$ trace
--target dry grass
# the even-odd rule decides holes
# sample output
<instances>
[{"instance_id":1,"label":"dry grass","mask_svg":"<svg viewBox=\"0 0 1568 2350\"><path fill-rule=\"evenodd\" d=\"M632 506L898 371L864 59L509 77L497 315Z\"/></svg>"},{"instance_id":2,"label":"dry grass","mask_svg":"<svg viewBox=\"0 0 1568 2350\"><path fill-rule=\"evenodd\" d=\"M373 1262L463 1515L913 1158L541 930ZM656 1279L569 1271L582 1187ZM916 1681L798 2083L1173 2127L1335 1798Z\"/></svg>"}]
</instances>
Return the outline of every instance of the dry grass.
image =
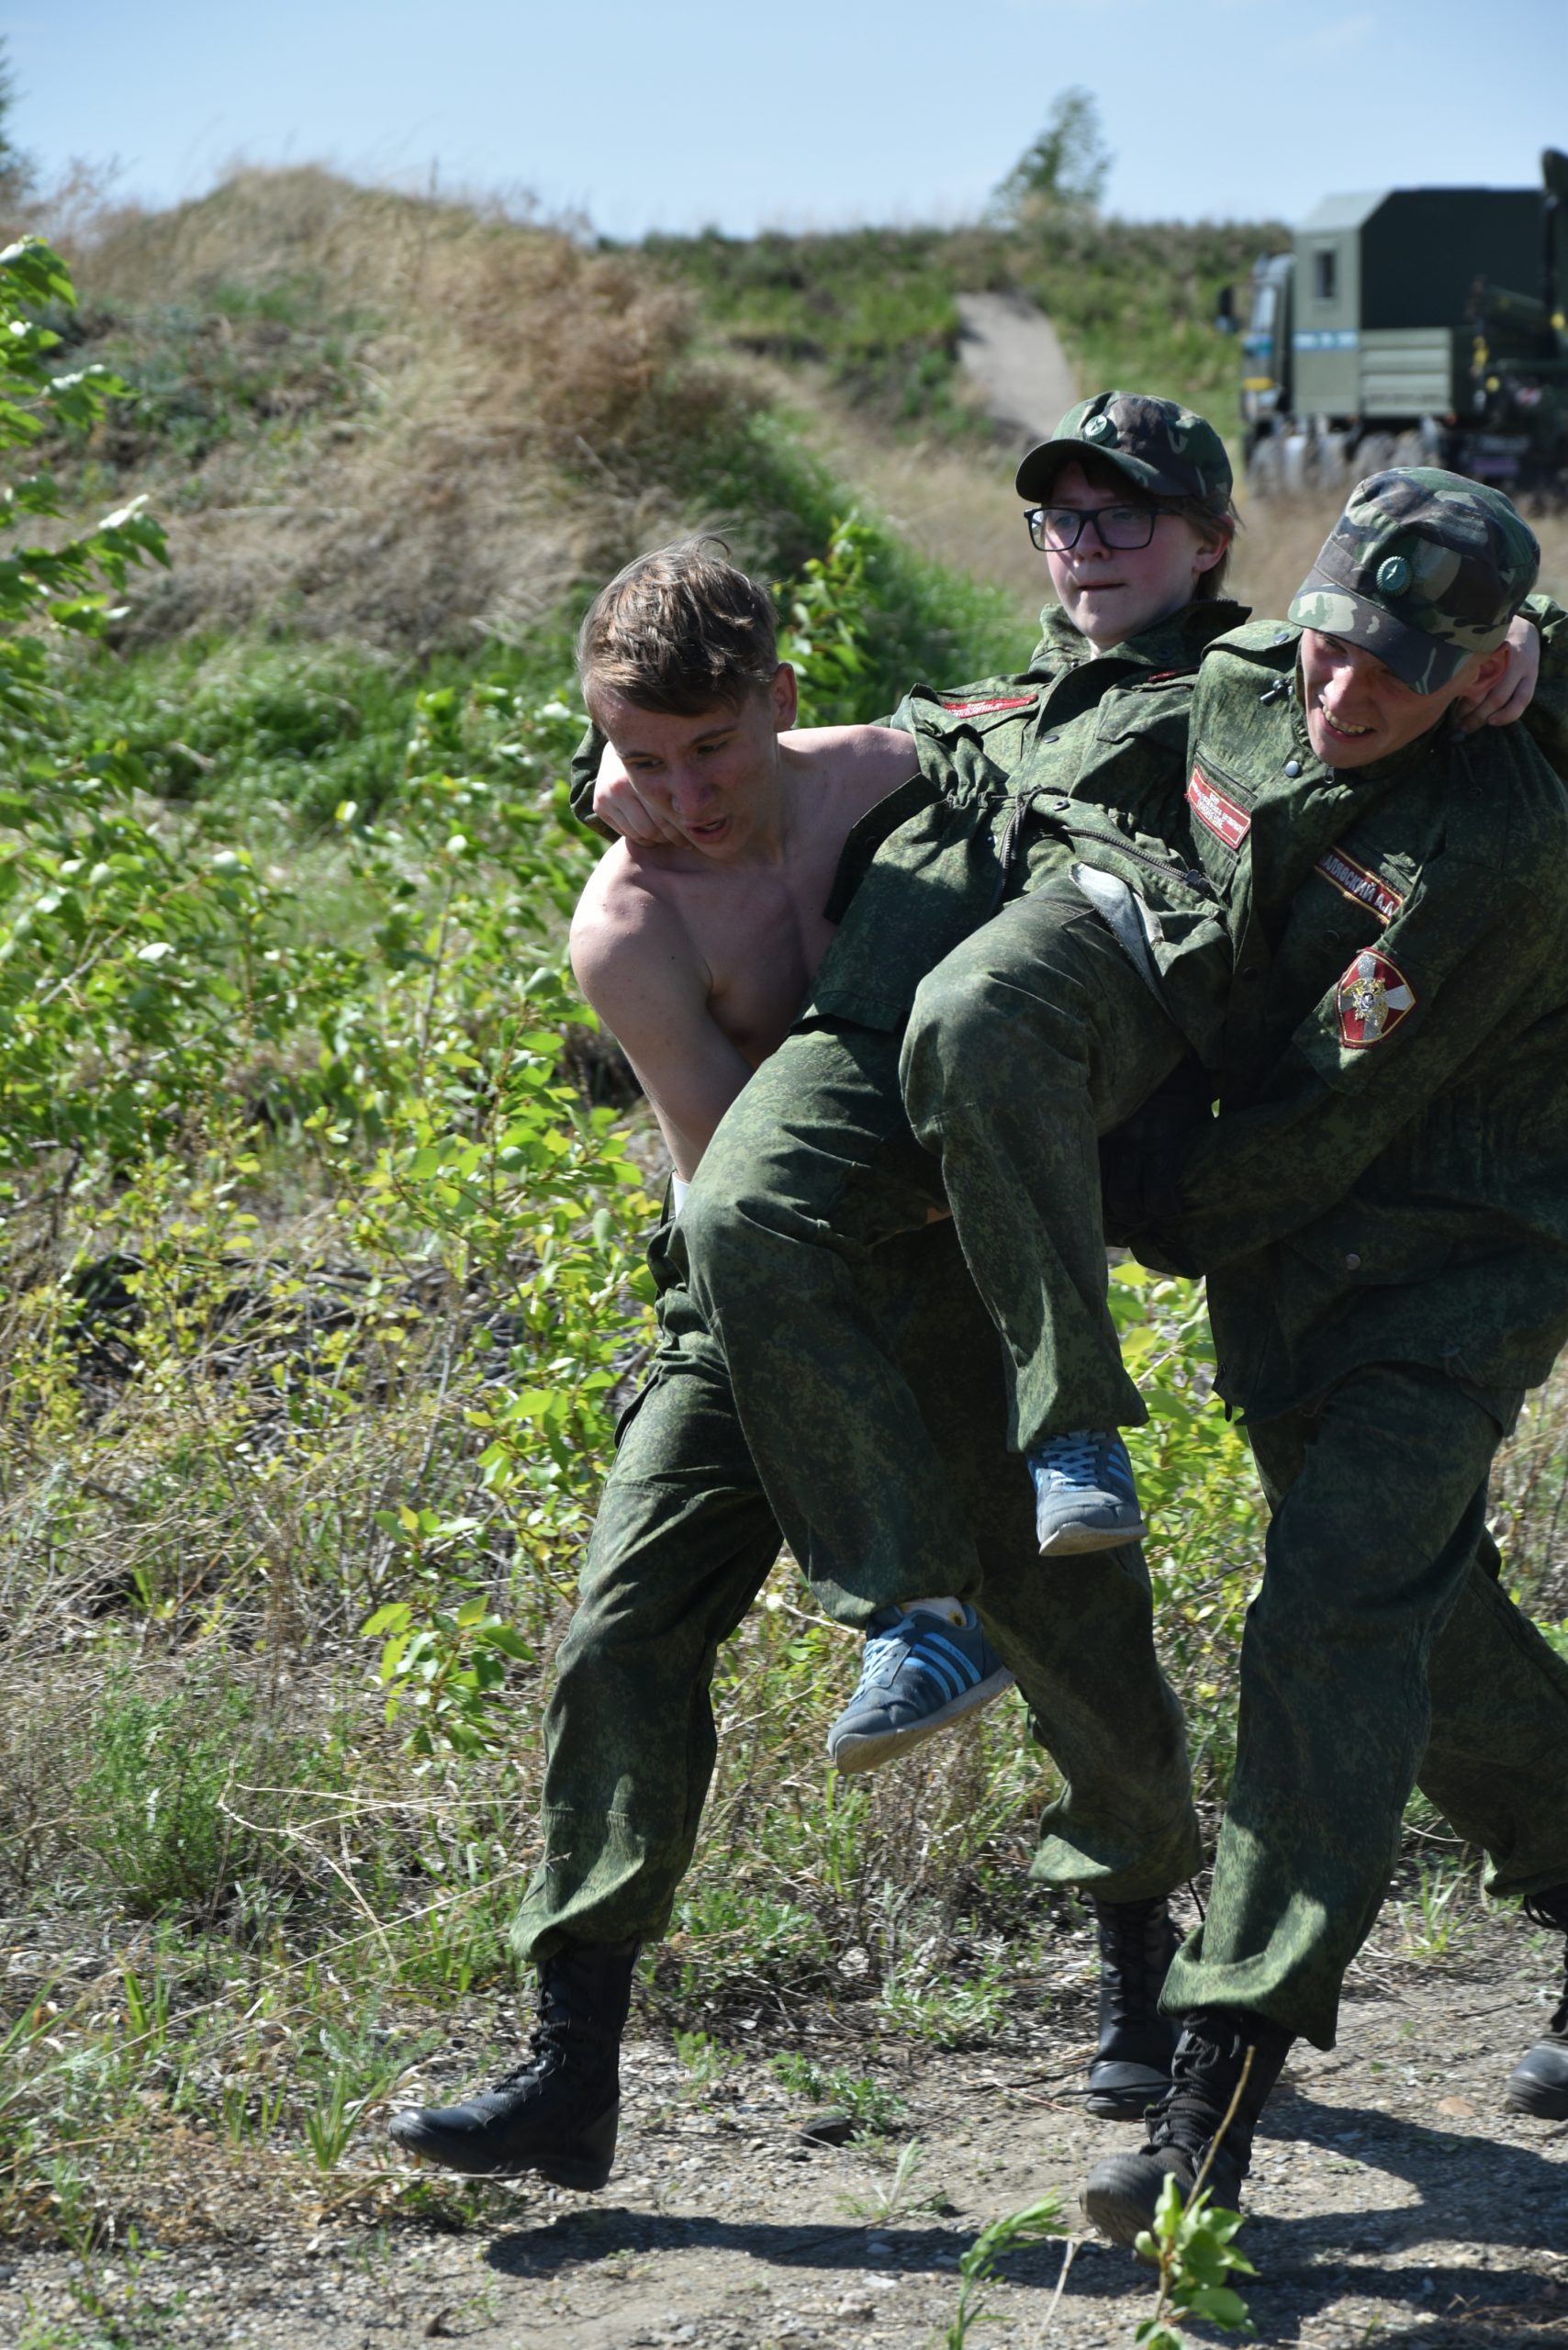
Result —
<instances>
[{"instance_id":1,"label":"dry grass","mask_svg":"<svg viewBox=\"0 0 1568 2350\"><path fill-rule=\"evenodd\" d=\"M98 438L83 502L129 482L150 490L169 525L174 573L140 602L143 632L270 625L416 651L470 638L477 625L511 631L553 610L577 580L596 577L680 522L678 476L693 440L733 424L749 407L739 377L692 360L689 303L627 258L593 253L563 231L348 183L319 169L246 172L207 197L154 215L106 215L75 258L90 336L145 381L159 361L174 386L162 411L143 403ZM188 420L205 401L207 430Z\"/></svg>"},{"instance_id":2,"label":"dry grass","mask_svg":"<svg viewBox=\"0 0 1568 2350\"><path fill-rule=\"evenodd\" d=\"M1241 500L1243 522L1232 571L1236 594L1262 616L1282 615L1341 509L1343 492L1326 490L1308 496L1266 499L1244 496ZM1562 512L1529 516L1542 550L1541 589L1568 601L1568 515Z\"/></svg>"}]
</instances>

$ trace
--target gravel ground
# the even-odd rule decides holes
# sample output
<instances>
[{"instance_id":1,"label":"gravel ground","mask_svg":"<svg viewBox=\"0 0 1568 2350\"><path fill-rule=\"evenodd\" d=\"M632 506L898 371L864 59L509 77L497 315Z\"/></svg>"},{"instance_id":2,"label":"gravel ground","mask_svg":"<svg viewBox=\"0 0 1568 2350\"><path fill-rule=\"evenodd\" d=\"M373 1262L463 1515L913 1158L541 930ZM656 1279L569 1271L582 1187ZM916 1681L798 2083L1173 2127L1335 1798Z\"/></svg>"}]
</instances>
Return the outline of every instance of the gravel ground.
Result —
<instances>
[{"instance_id":1,"label":"gravel ground","mask_svg":"<svg viewBox=\"0 0 1568 2350\"><path fill-rule=\"evenodd\" d=\"M460 2340L496 2350L610 2350L687 2343L711 2350L810 2350L817 2344L926 2350L952 2322L959 2256L987 2220L1057 2188L1075 2225L1077 2184L1099 2151L1131 2135L1084 2116L1076 2096L1085 2055L1081 1996L1064 2029L1042 2025L1033 2049L955 2055L884 2042L879 2058L818 2025L812 2053L878 2072L907 2105L896 2136L822 2148L801 2143L802 2107L749 2052L715 2087L696 2093L666 2045L643 2039L629 2046L621 2154L610 2188L592 2198L525 2184L484 2189L458 2233L397 2205L374 2142L315 2202L220 2189L196 2128L169 2148L184 2183L184 2208L150 2223L140 2266L107 2256L89 2271L58 2253L13 2254L0 2271L0 2340L38 2345L244 2344L277 2350L382 2350L429 2340ZM1260 2275L1247 2290L1263 2343L1483 2345L1568 2341L1568 2128L1505 2116L1500 2089L1510 2065L1541 2027L1557 1960L1551 1941L1500 1916L1467 1928L1457 1953L1424 1968L1401 1958L1392 1930L1359 1967L1337 2051L1299 2050L1260 2143L1244 2243ZM1153 2297L1134 2256L1089 2238L1076 2240L1061 2293L1064 2246L1053 2242L1016 2256L991 2293L986 2348L1127 2344ZM494 2067L495 2050L474 2031L413 2092L445 2089ZM921 2154L895 2199L894 2161L912 2136Z\"/></svg>"}]
</instances>

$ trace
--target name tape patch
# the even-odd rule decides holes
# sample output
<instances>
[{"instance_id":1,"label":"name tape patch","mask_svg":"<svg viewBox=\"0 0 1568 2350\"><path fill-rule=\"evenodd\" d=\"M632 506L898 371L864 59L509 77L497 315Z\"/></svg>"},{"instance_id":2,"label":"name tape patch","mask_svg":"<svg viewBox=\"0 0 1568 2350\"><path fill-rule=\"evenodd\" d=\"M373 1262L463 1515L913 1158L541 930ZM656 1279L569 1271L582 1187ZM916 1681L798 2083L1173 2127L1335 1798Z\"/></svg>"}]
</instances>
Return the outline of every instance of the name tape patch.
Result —
<instances>
[{"instance_id":1,"label":"name tape patch","mask_svg":"<svg viewBox=\"0 0 1568 2350\"><path fill-rule=\"evenodd\" d=\"M1414 990L1390 957L1379 949L1365 949L1353 959L1338 983L1337 999L1340 1041L1350 1050L1369 1046L1385 1039L1413 1008L1417 1001Z\"/></svg>"},{"instance_id":2,"label":"name tape patch","mask_svg":"<svg viewBox=\"0 0 1568 2350\"><path fill-rule=\"evenodd\" d=\"M1028 707L1039 698L1036 693L1024 695L986 698L957 701L944 701L942 706L947 714L959 717Z\"/></svg>"},{"instance_id":3,"label":"name tape patch","mask_svg":"<svg viewBox=\"0 0 1568 2350\"><path fill-rule=\"evenodd\" d=\"M1198 766L1193 767L1185 797L1200 822L1229 848L1238 849L1248 834L1250 825L1250 814L1210 782Z\"/></svg>"},{"instance_id":4,"label":"name tape patch","mask_svg":"<svg viewBox=\"0 0 1568 2350\"><path fill-rule=\"evenodd\" d=\"M1316 869L1347 899L1365 906L1385 926L1403 908L1405 897L1376 873L1360 864L1338 847L1330 847L1317 862Z\"/></svg>"}]
</instances>

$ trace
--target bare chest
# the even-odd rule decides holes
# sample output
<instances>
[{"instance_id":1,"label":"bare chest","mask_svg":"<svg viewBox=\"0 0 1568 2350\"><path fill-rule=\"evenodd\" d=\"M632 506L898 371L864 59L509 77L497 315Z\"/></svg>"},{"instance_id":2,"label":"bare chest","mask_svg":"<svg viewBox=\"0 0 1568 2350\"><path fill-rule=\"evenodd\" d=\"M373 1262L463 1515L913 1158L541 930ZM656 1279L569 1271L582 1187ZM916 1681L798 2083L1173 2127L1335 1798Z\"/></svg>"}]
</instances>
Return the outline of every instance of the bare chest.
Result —
<instances>
[{"instance_id":1,"label":"bare chest","mask_svg":"<svg viewBox=\"0 0 1568 2350\"><path fill-rule=\"evenodd\" d=\"M807 870L782 874L770 870L737 870L690 878L691 886L681 894L688 932L708 974L710 1012L722 1031L754 1067L778 1046L792 1022L834 932L821 912L832 882L832 864L819 874L814 858Z\"/></svg>"}]
</instances>

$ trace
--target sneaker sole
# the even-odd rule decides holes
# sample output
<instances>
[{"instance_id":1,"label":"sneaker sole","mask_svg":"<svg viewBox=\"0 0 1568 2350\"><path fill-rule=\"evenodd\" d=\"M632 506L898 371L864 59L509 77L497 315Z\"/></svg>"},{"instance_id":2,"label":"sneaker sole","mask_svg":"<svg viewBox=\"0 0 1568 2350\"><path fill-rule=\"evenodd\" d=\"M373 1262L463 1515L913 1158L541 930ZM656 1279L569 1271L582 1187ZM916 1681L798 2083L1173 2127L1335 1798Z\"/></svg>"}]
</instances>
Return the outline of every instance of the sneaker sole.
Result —
<instances>
[{"instance_id":1,"label":"sneaker sole","mask_svg":"<svg viewBox=\"0 0 1568 2350\"><path fill-rule=\"evenodd\" d=\"M1086 2218L1103 2235L1116 2244L1134 2249L1137 2237L1152 2227L1157 2195L1150 2199L1147 2166L1138 2156L1111 2156L1096 2166L1085 2186L1081 2200Z\"/></svg>"},{"instance_id":2,"label":"sneaker sole","mask_svg":"<svg viewBox=\"0 0 1568 2350\"><path fill-rule=\"evenodd\" d=\"M994 1702L1014 1684L1014 1675L1005 1670L992 1675L938 1711L906 1728L860 1736L849 1734L829 1751L829 1760L842 1775L851 1775L877 1768L884 1762L909 1751L958 1721Z\"/></svg>"},{"instance_id":3,"label":"sneaker sole","mask_svg":"<svg viewBox=\"0 0 1568 2350\"><path fill-rule=\"evenodd\" d=\"M1144 1539L1148 1529L1141 1517L1129 1527L1114 1529L1071 1524L1059 1528L1039 1543L1040 1555L1050 1557L1084 1554L1125 1546Z\"/></svg>"}]
</instances>

